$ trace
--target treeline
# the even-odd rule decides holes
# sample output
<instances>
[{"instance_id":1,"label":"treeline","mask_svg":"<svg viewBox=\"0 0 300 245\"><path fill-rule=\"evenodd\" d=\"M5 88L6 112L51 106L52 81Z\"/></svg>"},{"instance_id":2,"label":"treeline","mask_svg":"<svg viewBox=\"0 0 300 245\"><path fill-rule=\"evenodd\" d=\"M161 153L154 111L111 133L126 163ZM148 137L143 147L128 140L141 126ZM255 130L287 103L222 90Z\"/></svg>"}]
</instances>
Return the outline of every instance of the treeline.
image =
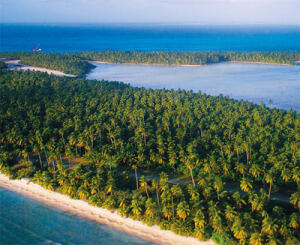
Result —
<instances>
[{"instance_id":1,"label":"treeline","mask_svg":"<svg viewBox=\"0 0 300 245\"><path fill-rule=\"evenodd\" d=\"M31 177L46 188L56 190L69 195L74 198L86 199L92 204L110 209L117 209L122 214L188 236L194 236L202 240L212 237L228 244L299 244L300 194L300 166L299 161L300 117L298 112L266 108L263 104L259 106L243 101L238 101L221 96L215 97L183 90L156 90L131 87L121 83L50 76L35 72L23 72L0 70L0 170L14 178ZM171 185L168 181L168 175L187 175L191 180L189 185ZM149 170L153 173L167 172L156 181L137 177L140 170ZM282 192L289 193L290 203L271 201L271 195ZM244 193L226 191L227 184L237 184ZM87 163L74 166L71 158L85 157Z\"/></svg>"},{"instance_id":2,"label":"treeline","mask_svg":"<svg viewBox=\"0 0 300 245\"><path fill-rule=\"evenodd\" d=\"M257 62L277 64L286 64L293 65L300 64L296 62L300 60L300 52L248 52L244 53L236 52L182 52L156 51L150 52L128 51L101 51L97 52L88 52L68 54L42 53L20 52L4 53L0 53L0 58L20 59L23 64L48 68L62 71L69 74L79 75L82 76L88 73L94 66L88 62L88 60L101 61L111 63L126 63L149 64L180 65L202 65L213 64L223 62Z\"/></svg>"},{"instance_id":3,"label":"treeline","mask_svg":"<svg viewBox=\"0 0 300 245\"><path fill-rule=\"evenodd\" d=\"M155 64L178 65L203 65L228 61L228 57L226 57L224 53L216 52L177 52L159 51L149 52L127 51L102 51L98 52L89 52L79 53L79 57L91 60L98 60L111 63L122 63Z\"/></svg>"},{"instance_id":4,"label":"treeline","mask_svg":"<svg viewBox=\"0 0 300 245\"><path fill-rule=\"evenodd\" d=\"M1 57L13 59L20 59L20 63L27 65L41 67L61 71L65 73L74 75L83 76L91 70L94 66L91 64L82 60L78 56L71 54L65 54L43 53L19 52L14 52L10 53L1 53L0 56Z\"/></svg>"},{"instance_id":5,"label":"treeline","mask_svg":"<svg viewBox=\"0 0 300 245\"><path fill-rule=\"evenodd\" d=\"M247 52L243 53L239 52L179 52L159 51L149 52L127 51L101 51L99 52L86 52L77 54L81 57L90 60L97 60L112 63L131 63L154 64L183 65L203 65L216 63L233 61L246 62L258 62L280 64L288 64L293 65L300 60L300 52Z\"/></svg>"}]
</instances>

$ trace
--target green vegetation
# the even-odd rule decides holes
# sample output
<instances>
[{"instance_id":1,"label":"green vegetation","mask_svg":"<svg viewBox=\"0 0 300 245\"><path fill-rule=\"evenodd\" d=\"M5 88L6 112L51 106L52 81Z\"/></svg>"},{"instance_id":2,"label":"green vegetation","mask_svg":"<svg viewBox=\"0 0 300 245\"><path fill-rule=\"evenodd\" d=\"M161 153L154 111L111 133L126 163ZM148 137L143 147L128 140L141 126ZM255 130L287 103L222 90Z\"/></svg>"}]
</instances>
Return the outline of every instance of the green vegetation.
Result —
<instances>
[{"instance_id":1,"label":"green vegetation","mask_svg":"<svg viewBox=\"0 0 300 245\"><path fill-rule=\"evenodd\" d=\"M300 236L299 228L300 222L300 167L299 163L300 117L298 112L265 108L263 104L259 106L243 101L238 101L221 96L215 97L183 90L156 90L131 87L121 83L51 76L41 73L0 70L0 170L13 178L29 177L46 188L67 194L72 197L87 200L89 203L109 209L118 209L121 215L128 216L150 224L158 224L163 229L169 229L179 234L196 237L202 240L212 238L222 244L299 244ZM173 185L168 182L168 174L189 175L192 185ZM279 202L270 200L270 195L281 190L291 190L290 203ZM144 177L138 178L138 174L141 169L160 173L160 179L148 180ZM230 182L238 183L245 194L227 192L223 186ZM74 166L70 159L74 157L83 157L87 161Z\"/></svg>"},{"instance_id":2,"label":"green vegetation","mask_svg":"<svg viewBox=\"0 0 300 245\"><path fill-rule=\"evenodd\" d=\"M0 57L15 59L20 59L23 64L58 70L67 73L82 76L88 73L94 66L86 61L91 60L97 60L110 63L129 63L152 64L179 65L203 65L224 62L257 62L295 65L300 63L295 62L300 60L300 52L249 52L245 53L235 52L170 52L166 51L156 52L140 52L136 51L132 52L118 51L100 51L98 52L89 52L69 54L41 53L21 52L5 53L1 53Z\"/></svg>"},{"instance_id":3,"label":"green vegetation","mask_svg":"<svg viewBox=\"0 0 300 245\"><path fill-rule=\"evenodd\" d=\"M70 54L66 54L44 53L40 53L18 52L12 53L0 53L0 57L3 57L13 59L20 59L20 63L27 65L35 66L40 67L61 71L68 74L83 76L91 70L94 66L87 62L81 60L78 56Z\"/></svg>"},{"instance_id":4,"label":"green vegetation","mask_svg":"<svg viewBox=\"0 0 300 245\"><path fill-rule=\"evenodd\" d=\"M171 52L167 51L153 52L142 52L134 51L136 52L127 51L129 52L121 51L102 51L98 52L91 52L79 53L79 57L91 60L98 60L111 63L132 63L155 64L182 65L203 65L230 61L249 62L257 62L281 64L289 64L294 65L296 61L300 61L300 52L243 52L245 53L237 52Z\"/></svg>"}]
</instances>

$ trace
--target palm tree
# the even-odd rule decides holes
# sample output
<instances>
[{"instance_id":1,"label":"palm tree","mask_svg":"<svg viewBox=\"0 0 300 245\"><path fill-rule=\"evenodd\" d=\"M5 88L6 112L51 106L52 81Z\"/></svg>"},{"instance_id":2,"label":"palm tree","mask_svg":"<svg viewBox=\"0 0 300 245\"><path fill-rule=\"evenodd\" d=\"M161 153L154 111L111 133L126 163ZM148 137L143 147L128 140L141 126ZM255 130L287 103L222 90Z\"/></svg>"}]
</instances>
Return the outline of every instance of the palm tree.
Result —
<instances>
[{"instance_id":1,"label":"palm tree","mask_svg":"<svg viewBox=\"0 0 300 245\"><path fill-rule=\"evenodd\" d=\"M222 191L224 187L224 184L222 180L218 175L217 177L215 177L214 185L214 189L218 192L217 193L218 200L220 200L220 191Z\"/></svg>"},{"instance_id":2,"label":"palm tree","mask_svg":"<svg viewBox=\"0 0 300 245\"><path fill-rule=\"evenodd\" d=\"M274 235L278 230L279 227L278 226L275 222L275 220L274 220L269 216L267 216L263 219L262 224L262 233L270 235Z\"/></svg>"},{"instance_id":3,"label":"palm tree","mask_svg":"<svg viewBox=\"0 0 300 245\"><path fill-rule=\"evenodd\" d=\"M283 168L282 173L281 171L281 176L284 181L287 182L291 179L292 175L291 171L287 168Z\"/></svg>"},{"instance_id":4,"label":"palm tree","mask_svg":"<svg viewBox=\"0 0 300 245\"><path fill-rule=\"evenodd\" d=\"M78 188L77 194L80 199L84 199L83 200L88 198L89 197L89 193L87 189L85 187L81 186Z\"/></svg>"},{"instance_id":5,"label":"palm tree","mask_svg":"<svg viewBox=\"0 0 300 245\"><path fill-rule=\"evenodd\" d=\"M229 205L227 205L225 211L225 218L230 221L232 222L237 214L237 212L236 212L234 207L232 207Z\"/></svg>"},{"instance_id":6,"label":"palm tree","mask_svg":"<svg viewBox=\"0 0 300 245\"><path fill-rule=\"evenodd\" d=\"M300 224L300 217L299 213L292 213L290 216L290 220L289 225L290 227L296 230L299 228Z\"/></svg>"},{"instance_id":7,"label":"palm tree","mask_svg":"<svg viewBox=\"0 0 300 245\"><path fill-rule=\"evenodd\" d=\"M255 232L253 233L252 233L249 241L249 245L263 245L264 243L263 237L260 233L256 232Z\"/></svg>"},{"instance_id":8,"label":"palm tree","mask_svg":"<svg viewBox=\"0 0 300 245\"><path fill-rule=\"evenodd\" d=\"M153 202L151 198L148 198L146 202L146 209L145 214L150 217L152 218L156 215L158 211L156 207L155 202Z\"/></svg>"},{"instance_id":9,"label":"palm tree","mask_svg":"<svg viewBox=\"0 0 300 245\"><path fill-rule=\"evenodd\" d=\"M235 168L235 170L244 176L247 170L247 166L243 163L238 163Z\"/></svg>"},{"instance_id":10,"label":"palm tree","mask_svg":"<svg viewBox=\"0 0 300 245\"><path fill-rule=\"evenodd\" d=\"M57 164L58 159L56 154L52 153L51 153L48 159L49 163L52 163L53 166L53 170L55 170L55 164Z\"/></svg>"},{"instance_id":11,"label":"palm tree","mask_svg":"<svg viewBox=\"0 0 300 245\"><path fill-rule=\"evenodd\" d=\"M139 203L138 199L134 198L135 199L132 199L131 203L132 213L137 217L141 215L142 211L142 209Z\"/></svg>"},{"instance_id":12,"label":"palm tree","mask_svg":"<svg viewBox=\"0 0 300 245\"><path fill-rule=\"evenodd\" d=\"M242 219L239 217L235 217L235 219L234 221L231 229L234 234L234 237L242 241L246 241L244 240L248 237L248 233L246 229L242 224Z\"/></svg>"},{"instance_id":13,"label":"palm tree","mask_svg":"<svg viewBox=\"0 0 300 245\"><path fill-rule=\"evenodd\" d=\"M173 212L173 216L175 216L174 203L174 199L179 198L183 196L183 194L182 190L179 185L173 185L171 188L170 192L171 198L172 208Z\"/></svg>"},{"instance_id":14,"label":"palm tree","mask_svg":"<svg viewBox=\"0 0 300 245\"><path fill-rule=\"evenodd\" d=\"M255 178L259 177L261 173L261 169L259 165L257 164L252 164L249 170L249 171L254 178Z\"/></svg>"},{"instance_id":15,"label":"palm tree","mask_svg":"<svg viewBox=\"0 0 300 245\"><path fill-rule=\"evenodd\" d=\"M160 203L159 194L160 196L159 189L159 184L158 180L154 179L152 181L152 188L156 190L156 199L159 210L160 208Z\"/></svg>"},{"instance_id":16,"label":"palm tree","mask_svg":"<svg viewBox=\"0 0 300 245\"><path fill-rule=\"evenodd\" d=\"M170 219L173 215L172 208L171 204L167 203L164 203L162 206L162 212L163 216L169 220L170 220Z\"/></svg>"},{"instance_id":17,"label":"palm tree","mask_svg":"<svg viewBox=\"0 0 300 245\"><path fill-rule=\"evenodd\" d=\"M122 195L117 196L119 197L119 204L120 214L123 216L125 216L127 212L128 206L129 206L128 199L126 197L126 193L122 193L124 194Z\"/></svg>"},{"instance_id":18,"label":"palm tree","mask_svg":"<svg viewBox=\"0 0 300 245\"><path fill-rule=\"evenodd\" d=\"M300 193L298 192L296 192L292 194L290 198L290 202L293 206L294 205L295 208L300 209Z\"/></svg>"},{"instance_id":19,"label":"palm tree","mask_svg":"<svg viewBox=\"0 0 300 245\"><path fill-rule=\"evenodd\" d=\"M193 170L196 165L199 162L194 161L191 159L189 158L191 157L187 157L184 162L185 165L189 171L193 185L194 187L195 185L195 183L193 175Z\"/></svg>"},{"instance_id":20,"label":"palm tree","mask_svg":"<svg viewBox=\"0 0 300 245\"><path fill-rule=\"evenodd\" d=\"M145 191L148 198L149 200L148 188L148 184L146 178L145 180L145 176L141 176L143 177L140 177L140 184L141 188Z\"/></svg>"},{"instance_id":21,"label":"palm tree","mask_svg":"<svg viewBox=\"0 0 300 245\"><path fill-rule=\"evenodd\" d=\"M206 221L205 215L204 214L202 210L198 210L195 215L194 218L195 228L197 228L198 227L203 229L205 226L207 222Z\"/></svg>"},{"instance_id":22,"label":"palm tree","mask_svg":"<svg viewBox=\"0 0 300 245\"><path fill-rule=\"evenodd\" d=\"M132 168L133 169L134 169L135 176L136 182L136 188L138 191L139 187L139 183L137 173L137 165L135 164L131 166Z\"/></svg>"},{"instance_id":23,"label":"palm tree","mask_svg":"<svg viewBox=\"0 0 300 245\"><path fill-rule=\"evenodd\" d=\"M43 168L43 165L40 153L40 150L38 145L34 145L33 148L33 152L38 154L39 161L41 169Z\"/></svg>"},{"instance_id":24,"label":"palm tree","mask_svg":"<svg viewBox=\"0 0 300 245\"><path fill-rule=\"evenodd\" d=\"M249 201L251 205L252 209L252 211L259 211L263 210L264 205L266 197L263 195L259 196L256 194L251 194L249 197Z\"/></svg>"},{"instance_id":25,"label":"palm tree","mask_svg":"<svg viewBox=\"0 0 300 245\"><path fill-rule=\"evenodd\" d=\"M274 184L275 178L275 177L272 171L269 171L265 176L265 180L269 185L269 190L268 199L270 199L271 192L272 186L273 182Z\"/></svg>"},{"instance_id":26,"label":"palm tree","mask_svg":"<svg viewBox=\"0 0 300 245\"><path fill-rule=\"evenodd\" d=\"M181 202L180 202L177 207L177 213L178 217L184 220L186 219L186 218L190 213L190 209L188 203L185 201Z\"/></svg>"},{"instance_id":27,"label":"palm tree","mask_svg":"<svg viewBox=\"0 0 300 245\"><path fill-rule=\"evenodd\" d=\"M250 192L253 187L250 180L247 178L243 177L240 184L241 189L246 192Z\"/></svg>"}]
</instances>

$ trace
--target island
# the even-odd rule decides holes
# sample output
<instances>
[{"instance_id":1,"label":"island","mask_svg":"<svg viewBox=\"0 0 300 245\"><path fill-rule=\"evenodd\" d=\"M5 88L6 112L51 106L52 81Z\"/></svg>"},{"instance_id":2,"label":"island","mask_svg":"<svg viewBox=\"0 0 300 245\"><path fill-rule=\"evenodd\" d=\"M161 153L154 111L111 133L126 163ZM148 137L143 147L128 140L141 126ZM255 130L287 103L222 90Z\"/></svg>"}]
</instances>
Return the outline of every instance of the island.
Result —
<instances>
[{"instance_id":1,"label":"island","mask_svg":"<svg viewBox=\"0 0 300 245\"><path fill-rule=\"evenodd\" d=\"M104 62L162 64L181 64L198 65L234 61L278 63L293 65L299 58L299 53L288 52L278 53L207 53L203 53L131 52L106 51L74 54L63 54L1 53L0 58L20 59L23 64L60 70L78 77L52 76L40 72L8 70L4 63L0 62L0 142L0 171L11 179L27 178L49 190L64 194L74 199L84 200L91 205L117 211L121 216L140 221L151 226L155 225L180 235L206 241L210 239L219 244L299 244L300 194L300 169L299 160L300 114L292 110L287 111L232 99L226 96L210 96L200 92L177 90L135 88L119 82L85 80L84 75L92 66L88 60L100 60Z\"/></svg>"}]
</instances>

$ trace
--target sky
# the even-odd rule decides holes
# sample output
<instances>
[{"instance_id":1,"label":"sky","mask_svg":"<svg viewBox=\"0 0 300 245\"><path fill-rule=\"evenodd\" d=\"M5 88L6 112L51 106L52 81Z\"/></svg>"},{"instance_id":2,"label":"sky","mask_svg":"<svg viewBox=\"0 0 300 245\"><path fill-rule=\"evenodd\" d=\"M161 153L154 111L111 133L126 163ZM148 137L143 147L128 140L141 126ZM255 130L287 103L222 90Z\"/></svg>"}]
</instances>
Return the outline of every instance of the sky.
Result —
<instances>
[{"instance_id":1,"label":"sky","mask_svg":"<svg viewBox=\"0 0 300 245\"><path fill-rule=\"evenodd\" d=\"M32 23L36 22L41 23L139 23L184 23L207 24L228 25L251 24L286 25L300 25L300 0L0 0L0 19L1 23Z\"/></svg>"}]
</instances>

